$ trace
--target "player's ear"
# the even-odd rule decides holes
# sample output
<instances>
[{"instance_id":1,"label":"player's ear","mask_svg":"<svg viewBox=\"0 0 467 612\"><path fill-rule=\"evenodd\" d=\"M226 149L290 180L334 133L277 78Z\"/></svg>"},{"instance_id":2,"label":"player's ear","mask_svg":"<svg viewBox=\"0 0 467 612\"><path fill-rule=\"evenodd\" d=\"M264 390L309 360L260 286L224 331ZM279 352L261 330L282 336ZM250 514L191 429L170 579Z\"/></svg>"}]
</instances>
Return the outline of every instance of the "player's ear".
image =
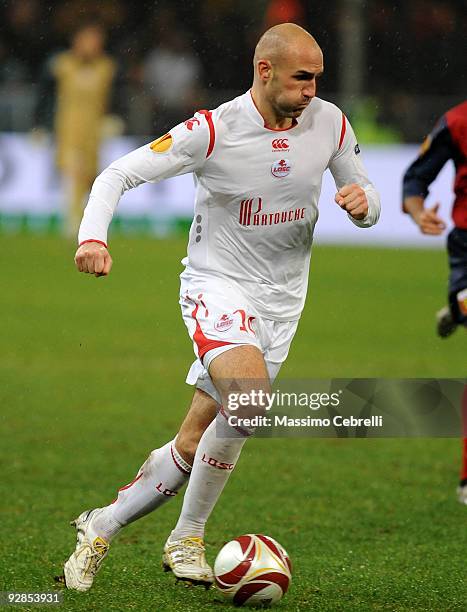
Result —
<instances>
[{"instance_id":1,"label":"player's ear","mask_svg":"<svg viewBox=\"0 0 467 612\"><path fill-rule=\"evenodd\" d=\"M270 61L261 59L257 61L257 71L258 75L262 81L267 81L271 78L272 74L272 66Z\"/></svg>"}]
</instances>

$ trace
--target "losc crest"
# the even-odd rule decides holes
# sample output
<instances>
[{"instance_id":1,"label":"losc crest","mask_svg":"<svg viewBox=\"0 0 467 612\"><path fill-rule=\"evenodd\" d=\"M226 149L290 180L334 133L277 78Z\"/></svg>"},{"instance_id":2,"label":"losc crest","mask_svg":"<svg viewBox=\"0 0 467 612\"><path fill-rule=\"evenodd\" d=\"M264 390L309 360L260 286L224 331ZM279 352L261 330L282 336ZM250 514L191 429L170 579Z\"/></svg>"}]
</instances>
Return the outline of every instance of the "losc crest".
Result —
<instances>
[{"instance_id":1,"label":"losc crest","mask_svg":"<svg viewBox=\"0 0 467 612\"><path fill-rule=\"evenodd\" d=\"M227 314L222 314L217 320L214 326L217 331L222 332L228 331L233 326L234 320L232 316Z\"/></svg>"},{"instance_id":2,"label":"losc crest","mask_svg":"<svg viewBox=\"0 0 467 612\"><path fill-rule=\"evenodd\" d=\"M290 173L291 167L289 160L285 159L281 159L281 160L274 162L271 167L271 172L274 177L282 178L286 176Z\"/></svg>"}]
</instances>

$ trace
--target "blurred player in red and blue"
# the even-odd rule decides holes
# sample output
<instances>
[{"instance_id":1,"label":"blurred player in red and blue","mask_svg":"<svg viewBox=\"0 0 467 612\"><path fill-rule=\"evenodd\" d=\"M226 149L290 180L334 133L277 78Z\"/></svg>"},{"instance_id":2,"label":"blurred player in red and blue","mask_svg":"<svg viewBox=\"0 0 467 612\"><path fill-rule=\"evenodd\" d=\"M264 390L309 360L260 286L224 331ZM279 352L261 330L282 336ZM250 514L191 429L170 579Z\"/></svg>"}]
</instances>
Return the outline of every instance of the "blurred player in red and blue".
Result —
<instances>
[{"instance_id":1,"label":"blurred player in red and blue","mask_svg":"<svg viewBox=\"0 0 467 612\"><path fill-rule=\"evenodd\" d=\"M443 307L437 314L437 331L439 336L444 338L450 336L460 324L467 328L467 101L464 102L446 112L440 119L429 136L424 141L419 156L406 171L403 181L403 210L409 213L424 234L435 235L441 234L447 226L438 215L439 203L430 208L425 208L425 200L428 194L428 187L435 179L448 159L454 162L456 173L454 185L455 200L453 205L452 216L455 226L449 234L447 242L450 270L448 298L448 306ZM460 503L467 504L467 438L464 436L460 483L457 491ZM467 386L464 394L462 410L465 428L467 423L465 418L467 409Z\"/></svg>"},{"instance_id":2,"label":"blurred player in red and blue","mask_svg":"<svg viewBox=\"0 0 467 612\"><path fill-rule=\"evenodd\" d=\"M447 243L450 270L448 300L448 304L437 313L437 331L440 337L448 337L461 325L467 328L467 100L443 114L429 136L425 139L418 157L407 170L403 179L403 211L409 213L423 234L438 235L445 230L446 224L438 215L439 203L429 208L425 208L425 200L428 195L428 187L435 179L446 162L451 159L454 163L456 172L454 187L455 198L452 211L452 216L455 226L448 236Z\"/></svg>"}]
</instances>

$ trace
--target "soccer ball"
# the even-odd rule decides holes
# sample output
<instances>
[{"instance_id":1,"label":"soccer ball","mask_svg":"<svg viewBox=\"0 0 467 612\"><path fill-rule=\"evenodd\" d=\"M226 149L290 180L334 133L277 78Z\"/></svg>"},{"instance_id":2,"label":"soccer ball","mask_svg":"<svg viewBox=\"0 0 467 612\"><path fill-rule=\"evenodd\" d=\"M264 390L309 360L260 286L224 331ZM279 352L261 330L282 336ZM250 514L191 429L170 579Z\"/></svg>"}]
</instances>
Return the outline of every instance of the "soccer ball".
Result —
<instances>
[{"instance_id":1,"label":"soccer ball","mask_svg":"<svg viewBox=\"0 0 467 612\"><path fill-rule=\"evenodd\" d=\"M288 555L284 548L271 537L258 534L246 534L238 537L224 545L218 554L214 566L215 583L219 591L236 606L263 606L277 603L287 591L291 580L291 563Z\"/></svg>"}]
</instances>

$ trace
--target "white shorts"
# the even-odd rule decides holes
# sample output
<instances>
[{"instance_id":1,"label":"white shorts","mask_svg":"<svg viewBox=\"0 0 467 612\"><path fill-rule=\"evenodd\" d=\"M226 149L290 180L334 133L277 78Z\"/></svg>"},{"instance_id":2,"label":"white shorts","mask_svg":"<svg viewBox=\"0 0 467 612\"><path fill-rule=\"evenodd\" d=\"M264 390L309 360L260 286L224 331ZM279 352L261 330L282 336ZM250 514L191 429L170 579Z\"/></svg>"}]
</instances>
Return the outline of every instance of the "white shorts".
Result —
<instances>
[{"instance_id":1,"label":"white shorts","mask_svg":"<svg viewBox=\"0 0 467 612\"><path fill-rule=\"evenodd\" d=\"M187 375L186 382L204 391L220 403L220 399L208 372L210 363L218 355L239 345L252 345L257 347L263 354L271 383L276 378L282 364L287 357L291 343L298 325L298 320L280 322L258 316L238 287L227 280L210 277L199 276L194 277L184 273L181 277L180 301L183 318L189 333L197 359L192 365Z\"/></svg>"}]
</instances>

